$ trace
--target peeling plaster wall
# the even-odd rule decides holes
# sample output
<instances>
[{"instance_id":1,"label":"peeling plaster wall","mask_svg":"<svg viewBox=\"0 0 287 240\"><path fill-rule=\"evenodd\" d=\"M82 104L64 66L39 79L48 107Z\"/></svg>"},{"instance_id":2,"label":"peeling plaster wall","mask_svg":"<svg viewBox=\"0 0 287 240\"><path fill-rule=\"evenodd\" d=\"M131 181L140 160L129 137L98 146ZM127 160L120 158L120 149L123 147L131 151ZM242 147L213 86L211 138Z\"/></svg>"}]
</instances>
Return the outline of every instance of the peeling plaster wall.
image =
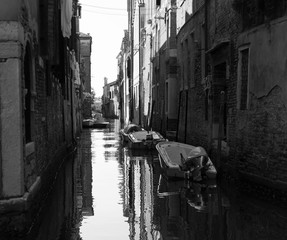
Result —
<instances>
[{"instance_id":1,"label":"peeling plaster wall","mask_svg":"<svg viewBox=\"0 0 287 240\"><path fill-rule=\"evenodd\" d=\"M287 35L286 31L287 25L287 17L272 22L268 25L262 25L240 35L238 42L238 47L245 45L249 46L250 55L249 60L250 64L249 87L249 106L248 110L238 110L236 122L237 130L237 154L239 167L242 172L255 175L272 182L278 181L287 183L287 178L286 174L287 168L287 152L286 148L287 140L287 111L286 107L287 99L287 83L286 79L287 73Z\"/></svg>"},{"instance_id":2,"label":"peeling plaster wall","mask_svg":"<svg viewBox=\"0 0 287 240\"><path fill-rule=\"evenodd\" d=\"M254 94L257 97L262 97L267 95L275 85L279 85L285 93L287 89L286 73L287 75L287 54L286 56L287 48L287 34L286 30L287 26L287 18L285 17L273 22L269 25L262 25L252 30L241 35L238 40L238 46L246 44L250 44L250 92ZM287 95L285 101L287 104Z\"/></svg>"}]
</instances>

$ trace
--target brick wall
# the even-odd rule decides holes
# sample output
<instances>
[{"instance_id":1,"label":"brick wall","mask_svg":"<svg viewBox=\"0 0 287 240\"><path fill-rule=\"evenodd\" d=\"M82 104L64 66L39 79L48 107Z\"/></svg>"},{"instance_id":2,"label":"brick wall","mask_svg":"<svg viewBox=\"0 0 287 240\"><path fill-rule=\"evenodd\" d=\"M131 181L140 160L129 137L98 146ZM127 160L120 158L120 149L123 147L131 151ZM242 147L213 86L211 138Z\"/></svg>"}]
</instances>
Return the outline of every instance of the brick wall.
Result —
<instances>
[{"instance_id":1,"label":"brick wall","mask_svg":"<svg viewBox=\"0 0 287 240\"><path fill-rule=\"evenodd\" d=\"M238 158L240 170L243 172L248 173L255 174L264 178L267 178L272 181L278 181L287 182L287 178L286 173L287 169L286 158L287 158L286 149L287 138L285 134L287 130L286 126L287 114L285 105L282 96L283 92L281 88L277 86L269 93L269 95L259 99L254 96L251 97L251 101L252 109L247 114L243 112L238 114L237 123L237 145L236 154Z\"/></svg>"},{"instance_id":2,"label":"brick wall","mask_svg":"<svg viewBox=\"0 0 287 240\"><path fill-rule=\"evenodd\" d=\"M255 76L255 68L251 68L253 78L249 77L249 86L255 86L249 92L249 105L247 110L237 108L238 97L237 92L237 85L239 80L237 75L238 59L238 40L239 35L242 30L242 23L243 19L236 12L229 8L231 4L226 1L217 1L217 6L214 4L215 9L211 8L210 15L213 16L214 22L209 30L210 34L210 44L216 43L218 39L229 37L229 63L230 69L227 84L227 136L228 156L221 158L223 168L230 166L237 171L241 172L243 176L251 179L261 184L274 188L281 188L279 182L287 184L286 169L287 165L286 158L286 123L287 119L286 106L286 102L284 97L284 91L280 84L275 83L268 93L261 97L258 97L258 89L262 89L264 84L269 85L280 77L269 75L275 68L277 73L279 69L274 63L266 61L270 68L267 72L267 78L258 80ZM259 71L264 71L258 62L250 62L251 65L255 65ZM259 45L253 39L248 42L257 47ZM275 61L280 62L280 55L276 55ZM279 35L274 35L270 42L279 40L274 38ZM249 61L256 61L255 57L251 57ZM216 149L213 153L214 158L216 158ZM250 51L255 51L251 46ZM245 77L243 72L241 77Z\"/></svg>"},{"instance_id":3,"label":"brick wall","mask_svg":"<svg viewBox=\"0 0 287 240\"><path fill-rule=\"evenodd\" d=\"M30 5L35 4L30 11L35 11L31 16L26 14L27 12L26 6L22 8L22 12L19 16L19 23L23 28L24 34L20 33L23 46L21 50L22 62L21 66L22 70L22 79L20 79L20 89L15 89L15 92L20 92L22 99L20 98L22 114L21 122L23 131L23 138L24 146L20 146L23 151L23 165L19 164L24 167L24 180L21 171L17 177L24 182L19 182L20 187L24 189L25 197L17 196L10 201L8 198L3 201L0 200L1 215L0 220L1 232L7 229L16 234L22 231L29 229L31 223L37 215L43 200L52 180L54 180L55 175L63 161L66 154L71 151L72 139L71 100L71 96L64 99L64 92L70 95L67 87L71 82L67 84L70 78L63 76L65 67L58 59L63 58L62 53L58 51L60 44L64 50L67 48L59 33L59 20L58 1L53 0L49 0L46 10L40 6L40 11L47 11L48 21L38 22L28 18L32 16L43 16L38 11L38 2L35 1ZM24 76L31 77L30 82L31 104L30 110L31 119L25 118L24 96L25 81ZM37 34L43 23L45 27L48 41L41 41L41 31L39 40ZM31 129L25 128L25 120L27 119L31 121ZM27 129L31 131L31 139L24 136ZM47 47L48 51L47 55L42 46ZM27 139L28 144L25 144L25 139ZM2 169L4 172L8 169ZM66 91L62 91L64 87Z\"/></svg>"}]
</instances>

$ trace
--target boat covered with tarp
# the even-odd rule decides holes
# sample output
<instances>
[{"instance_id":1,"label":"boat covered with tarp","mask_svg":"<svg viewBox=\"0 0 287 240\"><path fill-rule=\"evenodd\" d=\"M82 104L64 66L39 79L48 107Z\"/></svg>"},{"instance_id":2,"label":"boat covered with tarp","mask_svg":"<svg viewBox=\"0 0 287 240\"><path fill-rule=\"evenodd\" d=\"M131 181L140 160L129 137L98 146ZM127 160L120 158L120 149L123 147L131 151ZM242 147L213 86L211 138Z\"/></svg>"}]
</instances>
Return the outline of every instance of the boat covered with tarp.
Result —
<instances>
[{"instance_id":1,"label":"boat covered with tarp","mask_svg":"<svg viewBox=\"0 0 287 240\"><path fill-rule=\"evenodd\" d=\"M178 142L172 141L167 142L159 142L156 146L158 153L161 167L165 173L168 178L181 178L188 179L196 181L201 181L205 179L216 179L217 173L216 169L213 164L211 160L203 147L199 146L195 146Z\"/></svg>"},{"instance_id":2,"label":"boat covered with tarp","mask_svg":"<svg viewBox=\"0 0 287 240\"><path fill-rule=\"evenodd\" d=\"M128 147L134 149L155 149L156 144L160 143L158 142L163 142L167 141L161 134L155 131L151 131L141 130L142 131L133 132L129 134L128 135Z\"/></svg>"}]
</instances>

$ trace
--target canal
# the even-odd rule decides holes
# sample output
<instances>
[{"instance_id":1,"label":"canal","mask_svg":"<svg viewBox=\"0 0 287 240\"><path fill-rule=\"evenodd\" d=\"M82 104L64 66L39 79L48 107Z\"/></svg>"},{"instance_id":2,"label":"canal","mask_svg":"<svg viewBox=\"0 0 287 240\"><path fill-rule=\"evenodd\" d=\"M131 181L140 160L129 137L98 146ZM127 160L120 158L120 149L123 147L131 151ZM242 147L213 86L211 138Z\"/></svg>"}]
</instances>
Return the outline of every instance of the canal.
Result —
<instances>
[{"instance_id":1,"label":"canal","mask_svg":"<svg viewBox=\"0 0 287 240\"><path fill-rule=\"evenodd\" d=\"M108 129L84 129L78 143L78 149L76 154L66 161L51 187L51 191L47 196L47 203L43 208L42 214L30 229L28 239L45 240L103 240L107 239L128 240L189 240L220 240L287 239L287 215L286 210L273 204L238 194L230 188L226 189L215 183L203 184L180 181L167 181L161 173L157 154L153 152L134 152L121 145L118 132L120 128L119 121L115 120Z\"/></svg>"}]
</instances>

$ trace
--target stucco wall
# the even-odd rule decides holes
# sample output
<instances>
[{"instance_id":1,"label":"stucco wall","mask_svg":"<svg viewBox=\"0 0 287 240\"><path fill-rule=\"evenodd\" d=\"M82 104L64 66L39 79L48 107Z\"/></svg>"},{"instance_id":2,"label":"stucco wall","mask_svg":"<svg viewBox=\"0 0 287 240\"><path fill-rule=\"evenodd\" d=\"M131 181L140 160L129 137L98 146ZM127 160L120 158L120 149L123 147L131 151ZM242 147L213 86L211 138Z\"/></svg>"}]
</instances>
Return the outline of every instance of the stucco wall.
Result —
<instances>
[{"instance_id":1,"label":"stucco wall","mask_svg":"<svg viewBox=\"0 0 287 240\"><path fill-rule=\"evenodd\" d=\"M245 45L243 44L249 45L250 51L250 79L249 77L250 85L249 84L250 90L256 97L266 96L274 86L279 85L285 92L287 88L286 76L287 72L287 44L286 46L287 38L287 34L286 30L287 26L287 18L285 17L273 22L268 25L262 25L250 31L241 34L238 40L238 46ZM287 103L287 96L284 96L285 103Z\"/></svg>"},{"instance_id":2,"label":"stucco wall","mask_svg":"<svg viewBox=\"0 0 287 240\"><path fill-rule=\"evenodd\" d=\"M18 14L20 10L21 2L23 1L15 0L1 0L1 4L0 11L1 20L11 21L14 20L18 20Z\"/></svg>"},{"instance_id":3,"label":"stucco wall","mask_svg":"<svg viewBox=\"0 0 287 240\"><path fill-rule=\"evenodd\" d=\"M286 44L287 36L286 29L287 25L286 18L282 18L267 25L262 25L250 31L241 34L238 41L238 46L246 45L250 47L250 54L249 59L250 63L249 86L249 103L248 110L238 110L236 123L237 127L237 153L240 169L245 173L253 174L268 179L273 182L278 181L287 182L286 174L287 168L287 159L286 148L287 138L286 134L287 130L287 111L286 106L287 100L286 87L287 59L286 52L287 48Z\"/></svg>"}]
</instances>

